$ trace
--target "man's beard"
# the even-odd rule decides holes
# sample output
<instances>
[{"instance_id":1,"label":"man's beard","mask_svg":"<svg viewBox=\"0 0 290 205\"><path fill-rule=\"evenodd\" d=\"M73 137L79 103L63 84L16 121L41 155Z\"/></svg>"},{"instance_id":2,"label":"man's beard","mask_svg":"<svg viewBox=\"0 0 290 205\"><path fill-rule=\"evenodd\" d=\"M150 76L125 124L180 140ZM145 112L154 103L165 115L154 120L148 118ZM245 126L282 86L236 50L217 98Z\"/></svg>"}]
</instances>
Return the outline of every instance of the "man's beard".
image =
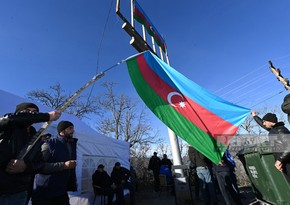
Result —
<instances>
[{"instance_id":1,"label":"man's beard","mask_svg":"<svg viewBox=\"0 0 290 205\"><path fill-rule=\"evenodd\" d=\"M67 139L69 139L73 138L73 134L66 134L63 136Z\"/></svg>"}]
</instances>

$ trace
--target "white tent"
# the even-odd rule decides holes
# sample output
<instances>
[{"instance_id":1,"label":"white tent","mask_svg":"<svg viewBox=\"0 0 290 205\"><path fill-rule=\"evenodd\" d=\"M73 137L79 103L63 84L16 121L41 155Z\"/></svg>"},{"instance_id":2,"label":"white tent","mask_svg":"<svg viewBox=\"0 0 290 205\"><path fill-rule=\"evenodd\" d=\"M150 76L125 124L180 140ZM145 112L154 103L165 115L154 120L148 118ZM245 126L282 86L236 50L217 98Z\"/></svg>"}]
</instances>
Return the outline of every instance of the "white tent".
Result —
<instances>
[{"instance_id":1,"label":"white tent","mask_svg":"<svg viewBox=\"0 0 290 205\"><path fill-rule=\"evenodd\" d=\"M92 198L92 183L91 178L99 163L104 164L106 171L110 174L115 163L115 162L119 161L121 165L127 168L130 168L129 157L129 143L119 140L113 139L99 133L74 116L64 113L63 113L60 119L52 124L47 130L47 131L56 136L56 127L59 121L64 120L70 121L74 124L75 132L74 137L78 138L77 151L77 166L76 170L78 186L78 191L71 193L71 204L86 204L86 202L78 199L83 197L88 198ZM0 89L0 97L1 101L0 112L0 117L7 113L13 113L17 104L24 102L32 102L32 101L20 97L4 91ZM53 110L35 102L34 103L39 106L40 112L48 112ZM38 128L43 124L39 123L34 127ZM92 199L86 199L88 205Z\"/></svg>"}]
</instances>

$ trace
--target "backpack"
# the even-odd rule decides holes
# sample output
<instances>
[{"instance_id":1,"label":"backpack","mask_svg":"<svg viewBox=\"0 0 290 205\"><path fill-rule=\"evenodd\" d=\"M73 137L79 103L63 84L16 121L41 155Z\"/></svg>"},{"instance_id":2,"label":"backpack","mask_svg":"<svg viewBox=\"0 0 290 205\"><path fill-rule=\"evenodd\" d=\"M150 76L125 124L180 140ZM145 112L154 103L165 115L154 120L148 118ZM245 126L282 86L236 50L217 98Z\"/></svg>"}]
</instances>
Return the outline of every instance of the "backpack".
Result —
<instances>
[{"instance_id":1,"label":"backpack","mask_svg":"<svg viewBox=\"0 0 290 205\"><path fill-rule=\"evenodd\" d=\"M231 165L233 167L237 166L235 164L235 163L234 159L228 150L226 150L224 154L227 160Z\"/></svg>"}]
</instances>

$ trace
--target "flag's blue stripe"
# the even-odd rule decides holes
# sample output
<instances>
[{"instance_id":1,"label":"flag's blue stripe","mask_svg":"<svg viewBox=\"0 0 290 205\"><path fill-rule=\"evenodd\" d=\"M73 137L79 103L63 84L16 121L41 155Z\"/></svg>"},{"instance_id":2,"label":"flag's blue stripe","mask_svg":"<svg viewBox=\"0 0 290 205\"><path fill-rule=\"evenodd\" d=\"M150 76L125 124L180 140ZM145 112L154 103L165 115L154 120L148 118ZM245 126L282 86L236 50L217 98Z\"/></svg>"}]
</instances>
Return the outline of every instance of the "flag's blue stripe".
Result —
<instances>
[{"instance_id":1,"label":"flag's blue stripe","mask_svg":"<svg viewBox=\"0 0 290 205\"><path fill-rule=\"evenodd\" d=\"M136 7L136 9L137 7L140 12L141 10L141 12L145 17L148 22L152 28L153 31L158 35L160 39L162 44L164 44L164 40L161 35L150 20L149 18L141 7L136 0L134 2L134 3Z\"/></svg>"},{"instance_id":2,"label":"flag's blue stripe","mask_svg":"<svg viewBox=\"0 0 290 205\"><path fill-rule=\"evenodd\" d=\"M145 59L152 70L156 73L166 82L171 86L200 105L223 119L236 126L242 125L242 123L249 113L250 109L239 106L226 101L219 97L209 92L205 89L187 78L160 59L148 51L144 53Z\"/></svg>"}]
</instances>

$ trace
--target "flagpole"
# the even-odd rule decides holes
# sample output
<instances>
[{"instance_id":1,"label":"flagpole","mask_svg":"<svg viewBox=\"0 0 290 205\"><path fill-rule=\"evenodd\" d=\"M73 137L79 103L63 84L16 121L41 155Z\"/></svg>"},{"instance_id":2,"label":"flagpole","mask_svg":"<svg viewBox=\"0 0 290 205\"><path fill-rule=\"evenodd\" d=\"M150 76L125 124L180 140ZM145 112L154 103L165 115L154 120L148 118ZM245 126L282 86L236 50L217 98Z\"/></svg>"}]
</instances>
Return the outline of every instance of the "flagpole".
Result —
<instances>
[{"instance_id":1,"label":"flagpole","mask_svg":"<svg viewBox=\"0 0 290 205\"><path fill-rule=\"evenodd\" d=\"M163 56L163 52L161 47L159 45L159 52L162 60L164 57ZM167 63L168 65L170 64L168 63ZM169 61L168 60L168 62L169 62Z\"/></svg>"},{"instance_id":2,"label":"flagpole","mask_svg":"<svg viewBox=\"0 0 290 205\"><path fill-rule=\"evenodd\" d=\"M123 60L119 62L110 67L103 71L97 74L89 81L80 88L72 95L65 101L65 103L60 106L57 110L63 112L80 94L82 92L88 87L98 80L99 79L103 77L105 73L106 72L115 67L119 65L125 61L126 60ZM52 123L52 121L47 121L49 122L45 122L37 132L32 138L28 144L20 151L17 157L17 159L24 159L29 153L39 140L46 130Z\"/></svg>"},{"instance_id":3,"label":"flagpole","mask_svg":"<svg viewBox=\"0 0 290 205\"><path fill-rule=\"evenodd\" d=\"M152 36L151 35L152 46L155 53L156 53L156 49L154 37Z\"/></svg>"},{"instance_id":4,"label":"flagpole","mask_svg":"<svg viewBox=\"0 0 290 205\"><path fill-rule=\"evenodd\" d=\"M122 27L131 37L130 45L131 44L138 52L145 52L143 51L149 50L153 53L157 55L156 53L155 42L153 37L151 38L153 43L152 44L154 48L154 51L147 43L146 37L147 36L143 35L143 39L140 35L135 29L134 26L134 0L131 0L131 24L127 21L125 17L121 14L120 9L120 0L117 0L116 11L116 12L124 22L123 26ZM168 128L169 137L172 150L173 162L174 165L182 165L181 161L181 157L179 145L177 136L176 135L172 130ZM183 174L183 170L181 169L176 169L175 172L179 174L182 178L184 176ZM168 66L169 64L169 60L168 56L167 49L165 46L165 53L167 61ZM163 55L162 50L160 53L161 59L165 62L163 58ZM144 30L143 28L143 34L144 32L145 28Z\"/></svg>"},{"instance_id":5,"label":"flagpole","mask_svg":"<svg viewBox=\"0 0 290 205\"><path fill-rule=\"evenodd\" d=\"M171 147L173 160L173 165L175 166L182 165L180 149L179 144L179 142L176 134L168 127L168 133ZM184 177L184 174L182 169L174 169L175 173L181 175L176 177ZM169 57L168 58L167 47L165 51L166 55L166 60L168 65L170 66ZM164 61L162 50L161 48L161 54L162 52L161 59Z\"/></svg>"},{"instance_id":6,"label":"flagpole","mask_svg":"<svg viewBox=\"0 0 290 205\"><path fill-rule=\"evenodd\" d=\"M131 0L131 24L134 29L134 0Z\"/></svg>"}]
</instances>

